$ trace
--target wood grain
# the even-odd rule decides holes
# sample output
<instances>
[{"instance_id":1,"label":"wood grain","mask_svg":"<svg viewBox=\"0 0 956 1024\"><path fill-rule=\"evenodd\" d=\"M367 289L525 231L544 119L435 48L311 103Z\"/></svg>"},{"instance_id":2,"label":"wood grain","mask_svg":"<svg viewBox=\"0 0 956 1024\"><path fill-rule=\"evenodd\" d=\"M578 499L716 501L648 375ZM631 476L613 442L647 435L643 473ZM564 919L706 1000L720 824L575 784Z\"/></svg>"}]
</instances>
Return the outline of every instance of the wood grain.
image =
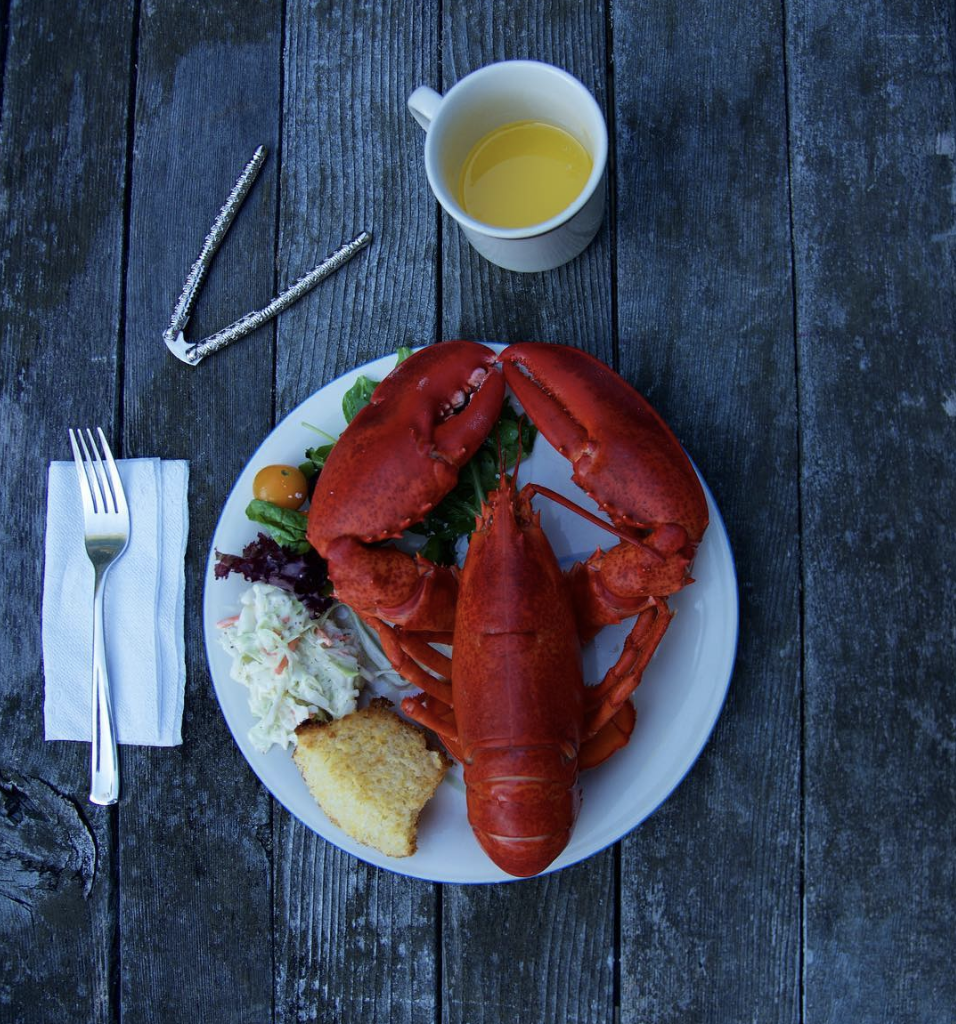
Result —
<instances>
[{"instance_id":1,"label":"wood grain","mask_svg":"<svg viewBox=\"0 0 956 1024\"><path fill-rule=\"evenodd\" d=\"M405 109L406 98L419 83L433 76L438 36L432 4L395 0L389 3L344 5L306 4L290 8L287 19L286 66L283 123L283 169L279 248L280 282L286 284L364 228L373 234L372 245L321 286L313 296L289 310L280 323L277 371L280 413L286 411L345 370L397 350L434 341L436 308L436 228L422 163L420 130Z\"/></svg>"},{"instance_id":2,"label":"wood grain","mask_svg":"<svg viewBox=\"0 0 956 1024\"><path fill-rule=\"evenodd\" d=\"M225 0L200 6L146 5L141 11L138 39L124 359L124 408L126 453L190 459L190 536L186 559L187 683L182 747L130 750L126 757L127 795L120 812L120 881L141 893L138 899L121 901L122 1008L125 1021L215 1020L259 1022L271 1018L273 1001L272 934L271 803L230 736L209 682L202 631L201 596L212 531L235 477L271 425L273 341L271 325L192 368L173 358L161 340L188 269L223 201L256 146L264 143L272 155L218 254L186 333L196 340L265 304L273 293L278 168L275 155L279 133L281 19L279 10Z\"/></svg>"},{"instance_id":3,"label":"wood grain","mask_svg":"<svg viewBox=\"0 0 956 1024\"><path fill-rule=\"evenodd\" d=\"M121 315L127 99L125 86L131 57L131 4L99 5L34 2L10 4L0 142L2 173L0 186L0 278L3 298L0 319L0 424L4 472L27 486L5 486L0 496L5 532L2 559L6 595L3 614L0 712L5 735L0 753L0 916L0 1015L9 1020L80 1019L99 1022L114 1020L116 972L115 810L88 805L89 745L43 742L43 683L40 629L47 460L69 458L68 425L99 425L117 442L117 345ZM119 90L100 75L103 65L117 69Z\"/></svg>"},{"instance_id":4,"label":"wood grain","mask_svg":"<svg viewBox=\"0 0 956 1024\"><path fill-rule=\"evenodd\" d=\"M801 769L798 468L782 30L779 10L757 2L614 5L615 102L617 150L617 273L622 373L651 400L673 428L712 487L729 533L738 575L741 610L738 656L728 700L714 734L695 767L663 807L623 843L621 1021L793 1021L800 1013L800 775Z\"/></svg>"},{"instance_id":5,"label":"wood grain","mask_svg":"<svg viewBox=\"0 0 956 1024\"><path fill-rule=\"evenodd\" d=\"M926 1L900 9L863 2L850 13L836 5L792 4L788 20L801 426L805 601L806 743L806 1019L911 1022L948 1019L956 1002L951 962L956 871L952 854L956 767L952 640L956 626L956 588L949 568L956 560L952 510L956 499L954 295L954 171L953 14L950 6Z\"/></svg>"}]
</instances>

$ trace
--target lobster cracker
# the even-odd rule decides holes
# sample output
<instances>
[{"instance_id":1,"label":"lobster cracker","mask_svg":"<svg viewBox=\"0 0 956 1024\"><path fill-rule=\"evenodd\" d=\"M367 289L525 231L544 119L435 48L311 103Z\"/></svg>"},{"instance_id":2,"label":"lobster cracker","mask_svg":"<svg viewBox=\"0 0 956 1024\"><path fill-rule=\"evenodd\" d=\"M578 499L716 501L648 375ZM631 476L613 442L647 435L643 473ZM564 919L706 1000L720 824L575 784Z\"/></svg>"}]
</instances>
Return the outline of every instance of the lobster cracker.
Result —
<instances>
[{"instance_id":1,"label":"lobster cracker","mask_svg":"<svg viewBox=\"0 0 956 1024\"><path fill-rule=\"evenodd\" d=\"M421 349L389 374L337 442L319 477L309 514L308 539L327 561L335 592L376 630L393 665L423 692L402 702L404 713L435 731L463 766L469 821L478 841L496 864L511 874L528 877L545 869L568 844L580 804L578 773L603 761L628 741L635 721L631 695L672 619L666 597L691 582L689 570L707 524L706 501L697 475L673 434L649 404L615 373L591 356L564 346L535 343L513 344L500 354L473 342L451 341ZM461 572L382 544L422 519L455 485L459 473L495 424L503 401L505 381L546 439L571 463L573 481L596 500L610 524L533 482L519 491L506 473L483 505ZM560 502L621 539L563 574L530 501L537 494ZM605 626L634 618L620 657L597 686L585 687L580 648ZM452 640L451 659L431 646Z\"/></svg>"},{"instance_id":2,"label":"lobster cracker","mask_svg":"<svg viewBox=\"0 0 956 1024\"><path fill-rule=\"evenodd\" d=\"M192 266L163 337L168 348L177 358L191 366L196 366L202 359L244 337L281 313L347 262L372 241L372 235L364 231L332 253L320 264L274 298L264 308L248 313L229 326L198 342L186 342L184 332L201 288L213 260L245 198L251 189L266 159L267 151L261 144L249 160L218 214L205 239L199 255Z\"/></svg>"}]
</instances>

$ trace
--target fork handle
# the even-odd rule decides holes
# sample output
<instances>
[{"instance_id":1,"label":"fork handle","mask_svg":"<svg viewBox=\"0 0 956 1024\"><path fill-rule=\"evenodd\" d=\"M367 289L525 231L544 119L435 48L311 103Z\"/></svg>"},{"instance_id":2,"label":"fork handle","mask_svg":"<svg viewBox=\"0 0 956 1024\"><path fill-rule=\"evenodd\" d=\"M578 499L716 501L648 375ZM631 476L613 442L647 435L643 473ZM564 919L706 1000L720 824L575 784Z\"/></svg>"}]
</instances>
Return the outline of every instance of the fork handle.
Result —
<instances>
[{"instance_id":1,"label":"fork handle","mask_svg":"<svg viewBox=\"0 0 956 1024\"><path fill-rule=\"evenodd\" d=\"M110 805L116 803L119 797L119 769L116 736L110 688L105 653L103 601L105 572L97 568L95 574L93 616L92 709L91 779L90 802L101 805Z\"/></svg>"}]
</instances>

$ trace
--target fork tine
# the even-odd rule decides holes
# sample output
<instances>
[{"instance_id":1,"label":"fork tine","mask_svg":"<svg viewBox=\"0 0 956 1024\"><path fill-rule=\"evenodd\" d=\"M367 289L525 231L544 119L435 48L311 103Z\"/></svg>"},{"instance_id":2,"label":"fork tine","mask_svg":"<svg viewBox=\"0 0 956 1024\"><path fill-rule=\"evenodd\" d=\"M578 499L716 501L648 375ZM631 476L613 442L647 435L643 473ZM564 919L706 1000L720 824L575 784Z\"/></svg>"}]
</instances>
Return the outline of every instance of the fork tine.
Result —
<instances>
[{"instance_id":1,"label":"fork tine","mask_svg":"<svg viewBox=\"0 0 956 1024\"><path fill-rule=\"evenodd\" d=\"M81 452L77 439L86 448L82 435L79 430L75 431L71 427L69 434L77 475L82 506L85 514L93 514L97 511L94 493L94 488L89 476L88 463Z\"/></svg>"},{"instance_id":2,"label":"fork tine","mask_svg":"<svg viewBox=\"0 0 956 1024\"><path fill-rule=\"evenodd\" d=\"M80 447L83 453L84 463L84 468L90 489L91 499L93 506L94 512L101 513L107 510L99 477L96 472L95 461L86 438L82 430L76 431Z\"/></svg>"},{"instance_id":3,"label":"fork tine","mask_svg":"<svg viewBox=\"0 0 956 1024\"><path fill-rule=\"evenodd\" d=\"M129 511L121 478L111 450L102 428L97 428L106 467L108 473L116 508L120 514Z\"/></svg>"},{"instance_id":4,"label":"fork tine","mask_svg":"<svg viewBox=\"0 0 956 1024\"><path fill-rule=\"evenodd\" d=\"M87 428L86 433L92 455L92 465L98 484L104 511L110 513L115 511L112 492L109 481L100 452L91 429Z\"/></svg>"}]
</instances>

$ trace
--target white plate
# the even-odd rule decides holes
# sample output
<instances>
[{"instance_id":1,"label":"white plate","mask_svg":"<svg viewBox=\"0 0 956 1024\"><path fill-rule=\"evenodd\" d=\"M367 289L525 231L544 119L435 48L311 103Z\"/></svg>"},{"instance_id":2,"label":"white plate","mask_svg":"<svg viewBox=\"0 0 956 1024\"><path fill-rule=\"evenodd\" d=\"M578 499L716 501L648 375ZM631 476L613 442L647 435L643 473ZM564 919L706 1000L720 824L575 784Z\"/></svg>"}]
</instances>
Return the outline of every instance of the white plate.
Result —
<instances>
[{"instance_id":1,"label":"white plate","mask_svg":"<svg viewBox=\"0 0 956 1024\"><path fill-rule=\"evenodd\" d=\"M697 553L693 572L696 582L673 597L669 603L677 613L633 698L638 720L629 744L603 765L582 775L583 806L569 845L548 870L565 868L609 846L646 819L676 789L705 745L722 708L732 673L738 631L738 594L731 550L724 523L705 483L711 522ZM222 711L239 747L264 785L290 812L328 841L369 863L416 878L455 883L515 881L494 865L480 848L467 822L464 793L458 766L451 771L421 816L417 852L410 858L390 858L356 842L332 825L311 797L288 751L274 747L264 756L249 743L248 732L253 723L244 688L230 678L230 659L218 642L216 623L237 611L239 595L248 584L235 574L224 580L214 579L215 551L238 553L259 531L245 516L255 473L266 464L302 462L306 448L323 442L304 422L336 435L345 427L341 399L361 373L379 381L395 366L395 357L389 356L355 369L318 391L287 416L268 436L239 477L227 501L213 539L207 566L204 600L204 628L211 675ZM555 504L539 497L535 504L562 565L610 542L608 534ZM596 505L571 482L569 464L539 435L532 455L521 464L520 481L534 480L574 497L578 503L593 510ZM618 657L629 622L604 630L585 652L585 678L595 682Z\"/></svg>"}]
</instances>

